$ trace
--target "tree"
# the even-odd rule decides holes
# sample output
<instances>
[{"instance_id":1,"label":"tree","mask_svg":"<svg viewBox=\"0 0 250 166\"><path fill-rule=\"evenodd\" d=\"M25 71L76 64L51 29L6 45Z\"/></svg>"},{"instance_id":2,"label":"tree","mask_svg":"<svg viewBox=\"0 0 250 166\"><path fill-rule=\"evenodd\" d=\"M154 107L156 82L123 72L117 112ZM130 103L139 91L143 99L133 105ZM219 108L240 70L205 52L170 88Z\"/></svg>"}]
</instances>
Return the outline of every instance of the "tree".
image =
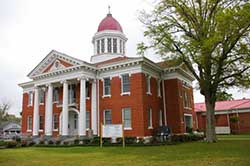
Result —
<instances>
[{"instance_id":1,"label":"tree","mask_svg":"<svg viewBox=\"0 0 250 166\"><path fill-rule=\"evenodd\" d=\"M10 104L6 102L4 102L0 104L0 121L6 121L8 116L8 113L7 112L10 107Z\"/></svg>"},{"instance_id":2,"label":"tree","mask_svg":"<svg viewBox=\"0 0 250 166\"><path fill-rule=\"evenodd\" d=\"M205 96L206 111L206 138L208 142L216 142L214 109L218 90L236 86L239 87L249 87L250 81L250 20L250 7L249 0L165 0L161 0L156 3L153 10L149 13L142 11L140 19L145 26L144 36L149 38L150 42L148 44L142 43L138 43L138 52L143 54L146 49L152 48L166 59L179 59L184 63L197 80L200 88L200 93Z\"/></svg>"},{"instance_id":3,"label":"tree","mask_svg":"<svg viewBox=\"0 0 250 166\"><path fill-rule=\"evenodd\" d=\"M0 122L6 121L10 121L20 123L21 119L17 117L14 115L8 114L8 111L11 105L9 104L11 103L6 102L2 102L0 105Z\"/></svg>"},{"instance_id":4,"label":"tree","mask_svg":"<svg viewBox=\"0 0 250 166\"><path fill-rule=\"evenodd\" d=\"M233 98L232 94L225 92L227 91L222 91L218 90L216 96L216 101L220 101L233 100Z\"/></svg>"}]
</instances>

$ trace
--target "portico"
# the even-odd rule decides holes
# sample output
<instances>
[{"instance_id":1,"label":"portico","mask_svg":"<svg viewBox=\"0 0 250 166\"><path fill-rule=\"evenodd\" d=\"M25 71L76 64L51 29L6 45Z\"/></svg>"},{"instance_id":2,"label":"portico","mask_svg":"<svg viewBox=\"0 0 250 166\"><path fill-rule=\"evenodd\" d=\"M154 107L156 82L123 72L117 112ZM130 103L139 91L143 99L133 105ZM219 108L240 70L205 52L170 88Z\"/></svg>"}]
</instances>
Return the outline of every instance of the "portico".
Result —
<instances>
[{"instance_id":1,"label":"portico","mask_svg":"<svg viewBox=\"0 0 250 166\"><path fill-rule=\"evenodd\" d=\"M93 134L97 135L97 119L96 102L97 98L96 91L96 80L83 76L79 77L72 79L64 80L56 82L52 82L42 85L35 85L34 90L34 96L33 119L33 129L32 136L39 136L39 107L40 103L39 102L40 90L45 88L45 116L44 135L49 137L53 135L53 92L55 87L59 84L62 88L62 94L61 105L59 102L56 106L61 108L60 116L59 121L60 121L59 126L60 132L59 132L61 136L67 136L71 135L86 136L86 82L91 85L91 129L93 130ZM70 88L73 84L75 88L77 84L80 86L80 89L74 88ZM78 93L79 99L76 99L76 91L79 90Z\"/></svg>"}]
</instances>

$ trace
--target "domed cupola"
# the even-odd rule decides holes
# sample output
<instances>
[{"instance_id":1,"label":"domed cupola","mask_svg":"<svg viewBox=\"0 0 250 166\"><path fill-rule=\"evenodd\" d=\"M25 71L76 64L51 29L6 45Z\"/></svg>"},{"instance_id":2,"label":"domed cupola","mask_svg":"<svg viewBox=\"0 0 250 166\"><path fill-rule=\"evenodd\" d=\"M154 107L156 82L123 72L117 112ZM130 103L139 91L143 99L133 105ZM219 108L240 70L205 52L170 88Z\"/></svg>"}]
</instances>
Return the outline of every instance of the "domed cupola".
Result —
<instances>
[{"instance_id":1,"label":"domed cupola","mask_svg":"<svg viewBox=\"0 0 250 166\"><path fill-rule=\"evenodd\" d=\"M125 35L119 22L114 18L113 18L111 13L109 12L105 18L101 21L98 27L98 29L94 36L92 40L92 42L94 46L94 54L91 58L91 62L93 63L97 63L111 59L119 57L123 57L125 54L125 46L127 39Z\"/></svg>"}]
</instances>

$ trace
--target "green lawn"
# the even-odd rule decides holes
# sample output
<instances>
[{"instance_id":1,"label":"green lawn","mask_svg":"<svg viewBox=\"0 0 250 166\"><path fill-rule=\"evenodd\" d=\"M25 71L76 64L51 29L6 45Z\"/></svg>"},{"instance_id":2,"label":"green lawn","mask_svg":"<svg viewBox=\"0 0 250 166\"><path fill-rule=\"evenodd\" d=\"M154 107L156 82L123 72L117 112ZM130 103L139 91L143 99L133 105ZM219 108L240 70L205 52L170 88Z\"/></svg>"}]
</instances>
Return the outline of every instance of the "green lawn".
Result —
<instances>
[{"instance_id":1,"label":"green lawn","mask_svg":"<svg viewBox=\"0 0 250 166\"><path fill-rule=\"evenodd\" d=\"M200 166L213 165L224 166L222 165L231 166L229 165L238 166L250 165L250 141L244 140L242 141L228 140L226 141L220 141L217 143L209 144L202 142L185 143L176 145L145 147L127 147L123 149L122 147L105 147L101 148L97 147L80 147L58 148L32 147L27 148L5 149L0 149L0 165L3 166L75 166L83 165L90 166L139 166L150 166L173 165L192 166L196 165Z\"/></svg>"},{"instance_id":2,"label":"green lawn","mask_svg":"<svg viewBox=\"0 0 250 166\"><path fill-rule=\"evenodd\" d=\"M216 137L220 140L249 140L250 142L250 134L242 134L240 135L219 135Z\"/></svg>"}]
</instances>

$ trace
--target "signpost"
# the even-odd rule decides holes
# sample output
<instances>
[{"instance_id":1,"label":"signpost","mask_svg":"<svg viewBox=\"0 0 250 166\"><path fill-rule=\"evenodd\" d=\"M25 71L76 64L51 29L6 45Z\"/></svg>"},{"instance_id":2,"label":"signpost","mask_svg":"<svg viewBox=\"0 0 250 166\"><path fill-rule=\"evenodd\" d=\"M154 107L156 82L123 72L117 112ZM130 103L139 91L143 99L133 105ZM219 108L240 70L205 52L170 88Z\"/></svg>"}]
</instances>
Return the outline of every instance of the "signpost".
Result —
<instances>
[{"instance_id":1,"label":"signpost","mask_svg":"<svg viewBox=\"0 0 250 166\"><path fill-rule=\"evenodd\" d=\"M123 124L111 124L105 125L101 124L100 137L100 147L102 147L103 141L102 143L102 138L122 138L123 147L125 147L124 132L124 128Z\"/></svg>"}]
</instances>

